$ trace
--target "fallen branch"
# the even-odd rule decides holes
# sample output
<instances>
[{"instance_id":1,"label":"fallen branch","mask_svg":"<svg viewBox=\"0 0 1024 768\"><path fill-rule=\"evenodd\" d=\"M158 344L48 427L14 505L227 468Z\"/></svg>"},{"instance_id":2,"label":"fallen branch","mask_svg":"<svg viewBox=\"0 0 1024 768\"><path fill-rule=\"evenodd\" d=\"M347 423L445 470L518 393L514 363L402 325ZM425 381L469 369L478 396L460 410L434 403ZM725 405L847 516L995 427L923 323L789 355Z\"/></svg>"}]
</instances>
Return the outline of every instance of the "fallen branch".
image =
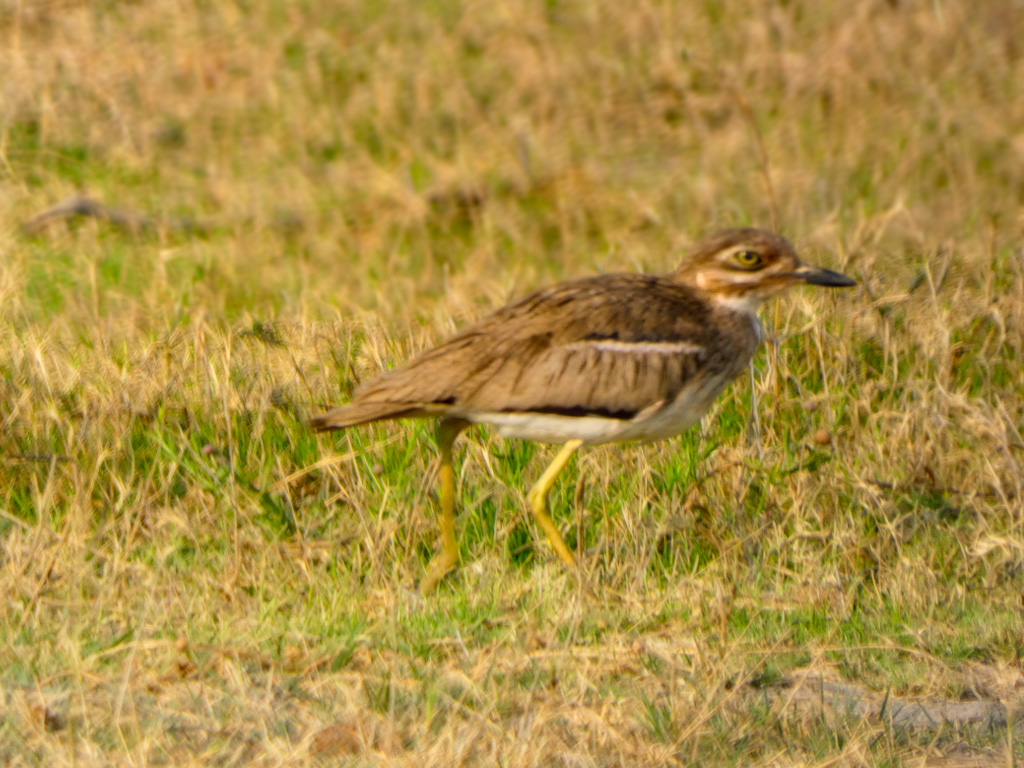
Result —
<instances>
[{"instance_id":1,"label":"fallen branch","mask_svg":"<svg viewBox=\"0 0 1024 768\"><path fill-rule=\"evenodd\" d=\"M24 230L31 233L38 232L56 221L80 216L101 219L117 227L136 234L146 231L164 230L185 231L202 231L206 229L191 219L181 218L162 221L134 211L108 206L84 195L74 195L34 216L23 224Z\"/></svg>"},{"instance_id":2,"label":"fallen branch","mask_svg":"<svg viewBox=\"0 0 1024 768\"><path fill-rule=\"evenodd\" d=\"M875 479L868 479L866 482L882 490L898 492L915 491L913 492L944 494L955 496L990 498L1004 498L1012 499L1016 498L1016 493L1011 490L1004 494L994 490L982 490L964 489L930 484L900 483L886 481Z\"/></svg>"},{"instance_id":3,"label":"fallen branch","mask_svg":"<svg viewBox=\"0 0 1024 768\"><path fill-rule=\"evenodd\" d=\"M887 692L882 694L852 683L827 680L817 675L810 675L799 679L789 679L780 686L761 689L759 693L784 709L803 715L825 715L855 717L881 721L897 727L931 730L944 725L958 725L984 724L994 728L1006 728L1008 714L1006 704L996 699L981 699L960 701L930 697L900 697Z\"/></svg>"}]
</instances>

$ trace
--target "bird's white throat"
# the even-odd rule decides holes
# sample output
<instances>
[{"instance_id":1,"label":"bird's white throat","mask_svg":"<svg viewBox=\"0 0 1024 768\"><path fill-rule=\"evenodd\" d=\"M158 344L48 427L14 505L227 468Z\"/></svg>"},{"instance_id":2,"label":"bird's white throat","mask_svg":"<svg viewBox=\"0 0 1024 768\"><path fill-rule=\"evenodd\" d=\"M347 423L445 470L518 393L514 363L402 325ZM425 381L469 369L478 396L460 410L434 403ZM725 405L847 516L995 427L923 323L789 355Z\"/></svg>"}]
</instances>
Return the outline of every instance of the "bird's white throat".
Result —
<instances>
[{"instance_id":1,"label":"bird's white throat","mask_svg":"<svg viewBox=\"0 0 1024 768\"><path fill-rule=\"evenodd\" d=\"M716 306L731 312L746 316L753 328L759 343L765 339L764 327L757 313L758 309L763 299L752 292L741 295L721 296L712 296L712 303Z\"/></svg>"}]
</instances>

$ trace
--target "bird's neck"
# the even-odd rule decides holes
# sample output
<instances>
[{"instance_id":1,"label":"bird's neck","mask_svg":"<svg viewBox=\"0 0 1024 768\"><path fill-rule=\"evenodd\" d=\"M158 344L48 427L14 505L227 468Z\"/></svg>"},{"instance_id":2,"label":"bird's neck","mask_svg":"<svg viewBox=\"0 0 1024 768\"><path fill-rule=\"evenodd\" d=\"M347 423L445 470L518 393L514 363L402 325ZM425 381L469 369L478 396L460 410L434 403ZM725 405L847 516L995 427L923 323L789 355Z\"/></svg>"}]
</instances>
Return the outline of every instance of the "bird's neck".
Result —
<instances>
[{"instance_id":1,"label":"bird's neck","mask_svg":"<svg viewBox=\"0 0 1024 768\"><path fill-rule=\"evenodd\" d=\"M756 313L763 299L754 293L741 293L712 294L711 303L715 307L747 322L755 337L754 349L766 338L764 326Z\"/></svg>"},{"instance_id":2,"label":"bird's neck","mask_svg":"<svg viewBox=\"0 0 1024 768\"><path fill-rule=\"evenodd\" d=\"M704 274L680 269L673 276L673 280L689 287L705 298L712 307L719 311L749 322L759 342L764 339L765 333L757 312L766 297L761 292L746 285L728 285L716 284L708 280Z\"/></svg>"},{"instance_id":3,"label":"bird's neck","mask_svg":"<svg viewBox=\"0 0 1024 768\"><path fill-rule=\"evenodd\" d=\"M750 315L755 317L763 299L752 292L724 292L722 293L711 293L710 301L714 305L728 311Z\"/></svg>"}]
</instances>

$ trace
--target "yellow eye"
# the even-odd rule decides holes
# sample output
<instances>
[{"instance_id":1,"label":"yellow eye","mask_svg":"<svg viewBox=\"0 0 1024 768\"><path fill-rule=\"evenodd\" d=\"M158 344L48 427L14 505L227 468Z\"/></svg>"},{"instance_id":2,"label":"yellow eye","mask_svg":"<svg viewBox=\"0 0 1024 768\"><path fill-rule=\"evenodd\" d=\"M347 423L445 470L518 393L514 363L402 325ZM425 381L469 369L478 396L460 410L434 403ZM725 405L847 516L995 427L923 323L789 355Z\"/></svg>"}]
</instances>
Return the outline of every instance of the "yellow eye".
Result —
<instances>
[{"instance_id":1,"label":"yellow eye","mask_svg":"<svg viewBox=\"0 0 1024 768\"><path fill-rule=\"evenodd\" d=\"M758 268L762 263L762 256L758 252L749 250L735 252L734 259L735 263L742 269L750 270Z\"/></svg>"}]
</instances>

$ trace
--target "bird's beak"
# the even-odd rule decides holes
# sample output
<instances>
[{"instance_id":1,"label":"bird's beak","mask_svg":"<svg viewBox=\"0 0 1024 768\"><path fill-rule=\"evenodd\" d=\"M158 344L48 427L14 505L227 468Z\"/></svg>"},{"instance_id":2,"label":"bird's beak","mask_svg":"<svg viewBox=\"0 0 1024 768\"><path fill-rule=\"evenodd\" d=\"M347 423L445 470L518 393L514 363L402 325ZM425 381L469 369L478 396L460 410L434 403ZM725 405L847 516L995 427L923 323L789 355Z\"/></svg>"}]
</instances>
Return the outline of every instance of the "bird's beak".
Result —
<instances>
[{"instance_id":1,"label":"bird's beak","mask_svg":"<svg viewBox=\"0 0 1024 768\"><path fill-rule=\"evenodd\" d=\"M803 264L798 269L791 273L790 276L807 284L830 287L851 287L857 285L856 281L840 273L825 268Z\"/></svg>"}]
</instances>

